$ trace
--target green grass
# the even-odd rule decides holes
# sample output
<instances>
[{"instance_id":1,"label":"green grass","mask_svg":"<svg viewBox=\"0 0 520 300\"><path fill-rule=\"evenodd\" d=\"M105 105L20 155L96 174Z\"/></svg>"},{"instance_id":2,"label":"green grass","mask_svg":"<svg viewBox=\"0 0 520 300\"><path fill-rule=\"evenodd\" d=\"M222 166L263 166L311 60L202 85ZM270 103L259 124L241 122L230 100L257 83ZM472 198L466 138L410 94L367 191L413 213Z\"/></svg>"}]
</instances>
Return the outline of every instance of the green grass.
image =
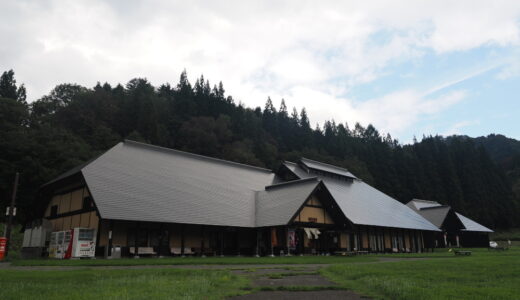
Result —
<instances>
[{"instance_id":1,"label":"green grass","mask_svg":"<svg viewBox=\"0 0 520 300\"><path fill-rule=\"evenodd\" d=\"M516 249L500 252L491 252L481 249L472 249L473 255L465 257L453 255L426 260L393 262L373 264L341 265L330 266L320 271L323 275L336 282L342 287L378 299L500 299L520 299L520 251ZM433 253L432 257L440 254Z\"/></svg>"},{"instance_id":2,"label":"green grass","mask_svg":"<svg viewBox=\"0 0 520 300\"><path fill-rule=\"evenodd\" d=\"M375 256L371 256L363 255L364 256L350 257L326 256L303 256L281 257L208 257L204 258L196 257L155 258L138 258L140 259L128 258L119 259L71 260L44 259L28 260L14 260L12 264L18 266L125 266L148 265L236 265L259 264L329 264L365 262L370 262L379 260Z\"/></svg>"},{"instance_id":3,"label":"green grass","mask_svg":"<svg viewBox=\"0 0 520 300\"><path fill-rule=\"evenodd\" d=\"M249 284L247 279L223 270L185 270L163 269L131 270L100 270L86 269L84 270L50 271L34 270L28 271L0 270L0 299L4 300L47 299L59 300L72 299L78 300L89 299L194 299L222 299L226 297L246 293Z\"/></svg>"}]
</instances>

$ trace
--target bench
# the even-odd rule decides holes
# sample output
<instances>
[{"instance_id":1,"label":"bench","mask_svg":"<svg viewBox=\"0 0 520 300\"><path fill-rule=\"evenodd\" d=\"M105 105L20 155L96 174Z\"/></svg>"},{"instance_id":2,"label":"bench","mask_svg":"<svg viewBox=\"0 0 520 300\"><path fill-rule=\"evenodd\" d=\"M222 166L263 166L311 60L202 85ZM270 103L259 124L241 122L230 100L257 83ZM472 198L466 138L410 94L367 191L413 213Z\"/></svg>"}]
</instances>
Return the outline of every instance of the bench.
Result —
<instances>
[{"instance_id":1,"label":"bench","mask_svg":"<svg viewBox=\"0 0 520 300\"><path fill-rule=\"evenodd\" d=\"M172 247L170 250L171 254L174 255L182 255L182 248L180 247ZM192 251L192 248L185 247L184 250L184 255L192 255L196 254Z\"/></svg>"},{"instance_id":2,"label":"bench","mask_svg":"<svg viewBox=\"0 0 520 300\"><path fill-rule=\"evenodd\" d=\"M156 255L156 252L155 252L153 247L138 247L138 255ZM129 253L133 255L135 255L135 247L130 247L129 249Z\"/></svg>"},{"instance_id":3,"label":"bench","mask_svg":"<svg viewBox=\"0 0 520 300\"><path fill-rule=\"evenodd\" d=\"M360 254L369 254L369 251L358 251L355 253Z\"/></svg>"},{"instance_id":4,"label":"bench","mask_svg":"<svg viewBox=\"0 0 520 300\"><path fill-rule=\"evenodd\" d=\"M455 255L463 255L468 256L472 254L472 252L470 251L469 251L458 250L454 251Z\"/></svg>"}]
</instances>

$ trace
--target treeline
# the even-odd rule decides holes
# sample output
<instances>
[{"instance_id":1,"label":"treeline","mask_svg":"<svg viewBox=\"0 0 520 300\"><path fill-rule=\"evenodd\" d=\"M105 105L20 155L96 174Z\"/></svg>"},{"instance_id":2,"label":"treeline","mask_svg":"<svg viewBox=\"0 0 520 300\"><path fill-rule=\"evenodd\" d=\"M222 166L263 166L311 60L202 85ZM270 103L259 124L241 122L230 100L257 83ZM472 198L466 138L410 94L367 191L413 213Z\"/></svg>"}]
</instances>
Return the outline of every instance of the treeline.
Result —
<instances>
[{"instance_id":1,"label":"treeline","mask_svg":"<svg viewBox=\"0 0 520 300\"><path fill-rule=\"evenodd\" d=\"M184 71L175 87L167 83L155 88L144 78L131 79L126 85L111 86L107 83L88 88L73 84L59 84L47 95L30 104L26 103L25 88L16 84L13 71L7 71L0 79L0 205L4 208L10 196L14 172L21 171L21 181L18 206L21 220L33 218L36 192L39 186L52 178L106 150L125 138L258 166L275 169L282 160L295 160L302 156L346 167L359 177L402 202L415 198L429 199L452 205L455 209L489 226L505 228L518 225L519 204L513 193L510 180L481 145L466 137L423 137L421 141L403 146L389 135L382 135L371 125L364 127L359 124L353 126L329 121L322 126L311 127L306 111L288 110L283 99L278 109L268 97L264 108L248 108L225 93L222 83L212 86L202 75L192 86Z\"/></svg>"}]
</instances>

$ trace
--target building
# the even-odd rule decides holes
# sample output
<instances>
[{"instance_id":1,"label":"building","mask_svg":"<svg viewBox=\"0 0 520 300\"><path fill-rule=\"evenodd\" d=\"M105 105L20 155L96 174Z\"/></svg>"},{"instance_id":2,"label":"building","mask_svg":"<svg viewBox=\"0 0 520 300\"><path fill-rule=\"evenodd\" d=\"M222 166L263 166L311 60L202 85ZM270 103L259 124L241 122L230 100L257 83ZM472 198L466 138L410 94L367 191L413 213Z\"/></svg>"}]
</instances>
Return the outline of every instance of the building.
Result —
<instances>
[{"instance_id":1,"label":"building","mask_svg":"<svg viewBox=\"0 0 520 300\"><path fill-rule=\"evenodd\" d=\"M489 233L493 232L492 230L456 212L449 205L442 205L438 202L418 199L412 199L407 205L416 211L442 231L434 235L435 247L489 247Z\"/></svg>"},{"instance_id":2,"label":"building","mask_svg":"<svg viewBox=\"0 0 520 300\"><path fill-rule=\"evenodd\" d=\"M345 169L304 158L295 163L285 162L275 171L126 140L118 144L100 156L62 175L41 187L39 196L46 206L42 216L50 221L55 232L78 227L97 228L97 255L111 256L113 247L121 249L123 255L239 255L319 254L343 251L396 252L418 252L433 247L433 236L440 230L414 210L368 185Z\"/></svg>"}]
</instances>

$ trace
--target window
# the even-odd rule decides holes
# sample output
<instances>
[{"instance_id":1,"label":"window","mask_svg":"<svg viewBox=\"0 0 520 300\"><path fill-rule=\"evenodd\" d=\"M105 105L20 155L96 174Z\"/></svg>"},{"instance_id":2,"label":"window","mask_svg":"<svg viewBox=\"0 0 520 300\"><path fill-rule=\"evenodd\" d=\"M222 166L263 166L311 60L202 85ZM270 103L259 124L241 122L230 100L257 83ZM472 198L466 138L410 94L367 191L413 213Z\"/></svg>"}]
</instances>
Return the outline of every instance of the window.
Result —
<instances>
[{"instance_id":1,"label":"window","mask_svg":"<svg viewBox=\"0 0 520 300\"><path fill-rule=\"evenodd\" d=\"M92 197L88 196L84 198L83 199L83 204L82 208L84 209L88 209L93 207Z\"/></svg>"},{"instance_id":2,"label":"window","mask_svg":"<svg viewBox=\"0 0 520 300\"><path fill-rule=\"evenodd\" d=\"M51 205L50 217L56 217L58 213L58 207L57 205L53 205L52 207Z\"/></svg>"}]
</instances>

